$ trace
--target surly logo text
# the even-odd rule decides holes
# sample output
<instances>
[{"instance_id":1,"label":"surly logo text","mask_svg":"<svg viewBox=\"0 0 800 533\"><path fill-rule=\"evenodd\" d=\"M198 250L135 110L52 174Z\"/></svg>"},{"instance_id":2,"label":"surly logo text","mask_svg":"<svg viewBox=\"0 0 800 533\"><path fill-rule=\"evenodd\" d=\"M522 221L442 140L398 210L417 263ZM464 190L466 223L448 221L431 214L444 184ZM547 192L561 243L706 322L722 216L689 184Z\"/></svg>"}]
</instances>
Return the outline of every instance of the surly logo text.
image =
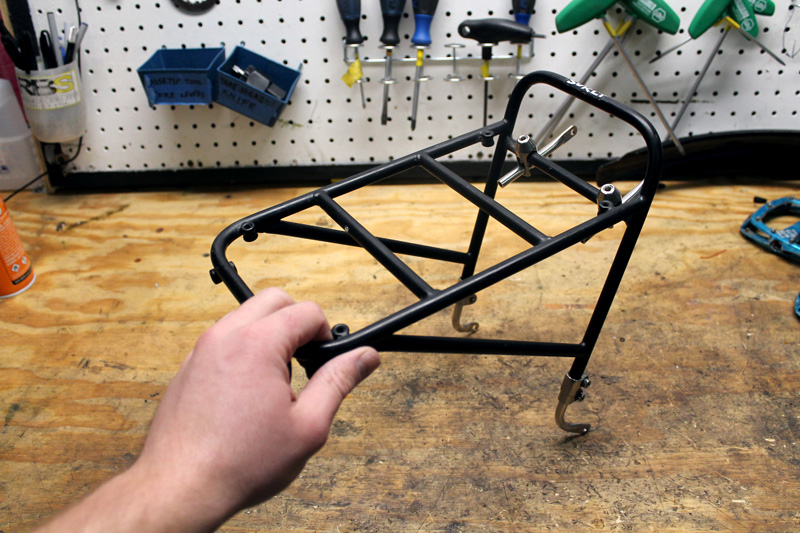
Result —
<instances>
[{"instance_id":1,"label":"surly logo text","mask_svg":"<svg viewBox=\"0 0 800 533\"><path fill-rule=\"evenodd\" d=\"M601 99L605 97L605 95L601 93L582 84L570 79L567 79L566 82L568 85L572 85L585 92L597 98Z\"/></svg>"}]
</instances>

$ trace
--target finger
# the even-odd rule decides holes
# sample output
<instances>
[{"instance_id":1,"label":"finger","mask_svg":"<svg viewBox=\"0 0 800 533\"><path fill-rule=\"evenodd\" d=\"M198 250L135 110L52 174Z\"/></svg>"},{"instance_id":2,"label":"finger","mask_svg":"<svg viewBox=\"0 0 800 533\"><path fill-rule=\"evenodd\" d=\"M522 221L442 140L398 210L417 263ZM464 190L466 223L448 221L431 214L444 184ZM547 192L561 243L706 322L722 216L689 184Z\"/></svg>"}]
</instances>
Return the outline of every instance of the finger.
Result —
<instances>
[{"instance_id":1,"label":"finger","mask_svg":"<svg viewBox=\"0 0 800 533\"><path fill-rule=\"evenodd\" d=\"M242 334L248 338L262 344L269 344L270 350L278 353L284 363L288 363L295 352L299 347L315 340L326 340L331 338L330 326L321 308L313 302L300 302L280 309L269 315L249 324L242 330Z\"/></svg>"},{"instance_id":2,"label":"finger","mask_svg":"<svg viewBox=\"0 0 800 533\"><path fill-rule=\"evenodd\" d=\"M306 437L313 447L321 447L326 438L334 416L345 397L380 365L380 356L372 347L361 347L333 358L315 373L301 392L295 405L296 412L303 422L302 427L310 433Z\"/></svg>"},{"instance_id":3,"label":"finger","mask_svg":"<svg viewBox=\"0 0 800 533\"><path fill-rule=\"evenodd\" d=\"M295 303L293 299L285 292L279 288L271 287L260 292L247 300L236 309L232 311L217 322L227 329L235 329L252 323L281 309L291 305Z\"/></svg>"}]
</instances>

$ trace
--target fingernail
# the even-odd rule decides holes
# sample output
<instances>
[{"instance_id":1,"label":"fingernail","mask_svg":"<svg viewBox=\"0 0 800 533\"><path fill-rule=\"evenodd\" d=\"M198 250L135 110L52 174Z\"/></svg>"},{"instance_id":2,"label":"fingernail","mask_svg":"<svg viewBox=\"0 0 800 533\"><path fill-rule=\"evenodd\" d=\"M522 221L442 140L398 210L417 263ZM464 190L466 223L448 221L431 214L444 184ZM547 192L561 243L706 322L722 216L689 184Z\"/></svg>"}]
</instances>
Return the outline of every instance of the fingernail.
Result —
<instances>
[{"instance_id":1,"label":"fingernail","mask_svg":"<svg viewBox=\"0 0 800 533\"><path fill-rule=\"evenodd\" d=\"M369 376L381 363L379 354L373 348L368 348L358 359L356 363L357 369L362 380Z\"/></svg>"}]
</instances>

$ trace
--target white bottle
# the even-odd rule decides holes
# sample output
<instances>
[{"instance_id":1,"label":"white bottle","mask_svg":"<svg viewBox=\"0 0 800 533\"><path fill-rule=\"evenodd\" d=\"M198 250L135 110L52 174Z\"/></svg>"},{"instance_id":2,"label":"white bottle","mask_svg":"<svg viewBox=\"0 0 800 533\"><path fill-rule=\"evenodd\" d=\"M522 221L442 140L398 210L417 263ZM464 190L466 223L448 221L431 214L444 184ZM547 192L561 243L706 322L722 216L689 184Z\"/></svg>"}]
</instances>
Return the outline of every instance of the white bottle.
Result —
<instances>
[{"instance_id":1,"label":"white bottle","mask_svg":"<svg viewBox=\"0 0 800 533\"><path fill-rule=\"evenodd\" d=\"M19 104L10 81L5 79L0 79L0 190L6 191L18 189L33 179L41 173L39 159L34 140L20 108Z\"/></svg>"}]
</instances>

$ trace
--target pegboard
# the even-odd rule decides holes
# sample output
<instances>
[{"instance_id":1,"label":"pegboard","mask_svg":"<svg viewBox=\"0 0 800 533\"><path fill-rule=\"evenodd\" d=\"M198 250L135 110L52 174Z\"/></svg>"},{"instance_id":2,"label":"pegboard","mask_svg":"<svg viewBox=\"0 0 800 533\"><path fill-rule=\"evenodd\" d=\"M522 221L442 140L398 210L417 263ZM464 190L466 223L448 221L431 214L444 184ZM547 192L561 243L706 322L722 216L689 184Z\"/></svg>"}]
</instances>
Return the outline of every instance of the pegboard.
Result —
<instances>
[{"instance_id":1,"label":"pegboard","mask_svg":"<svg viewBox=\"0 0 800 533\"><path fill-rule=\"evenodd\" d=\"M417 127L410 129L414 63L395 63L393 73L399 82L390 87L389 124L380 125L383 63L370 61L385 57L378 44L383 25L378 1L362 1L361 33L367 38L359 53L364 62L366 109L362 108L358 87L349 88L340 78L346 72L342 44L344 29L334 1L286 0L222 0L206 14L190 14L176 8L170 0L78 0L82 20L90 25L80 55L89 116L81 152L66 172L120 172L163 169L314 166L382 163L482 125L483 87L479 46L457 35L457 24L468 18L511 17L510 1L440 0L431 30L433 43L426 56L446 59L452 52L447 43L460 43L458 72L467 79L457 84L444 81L454 67L447 61L426 61L424 71L434 79L421 85ZM798 129L800 125L800 14L790 0L775 0L776 12L772 17L759 17L761 42L778 53L787 65L783 67L754 44L731 31L676 131L682 137L713 132L760 129ZM301 64L301 79L275 127L264 126L221 105L149 106L136 71L158 48L225 47L227 55L238 45L295 69ZM699 4L698 0L675 0L670 4L682 19L678 35L664 34L641 22L628 34L625 46L668 120L672 120L722 31L716 27L653 64L649 59L688 38L686 30ZM610 39L597 19L563 35L556 32L555 17L567 0L538 0L530 25L544 37L535 39L532 56L526 47L521 62L523 72L543 69L579 78ZM643 146L639 138L617 121L576 102L561 127L576 124L579 135L556 153L559 160L592 160L618 156ZM668 135L620 54L613 50L586 84L636 109L651 120L665 141ZM516 46L506 43L496 47L490 71L498 78L490 84L489 121L499 119L514 82ZM561 101L561 93L538 88L528 95L518 132L536 134ZM61 0L29 0L36 30L46 29L46 11L55 11L59 22L78 22L74 4ZM415 26L409 0L400 27L401 41L394 58L415 57L409 40ZM450 156L459 161L485 161L491 153L480 146ZM612 8L609 19L616 24L624 15ZM76 145L63 146L71 154Z\"/></svg>"}]
</instances>

